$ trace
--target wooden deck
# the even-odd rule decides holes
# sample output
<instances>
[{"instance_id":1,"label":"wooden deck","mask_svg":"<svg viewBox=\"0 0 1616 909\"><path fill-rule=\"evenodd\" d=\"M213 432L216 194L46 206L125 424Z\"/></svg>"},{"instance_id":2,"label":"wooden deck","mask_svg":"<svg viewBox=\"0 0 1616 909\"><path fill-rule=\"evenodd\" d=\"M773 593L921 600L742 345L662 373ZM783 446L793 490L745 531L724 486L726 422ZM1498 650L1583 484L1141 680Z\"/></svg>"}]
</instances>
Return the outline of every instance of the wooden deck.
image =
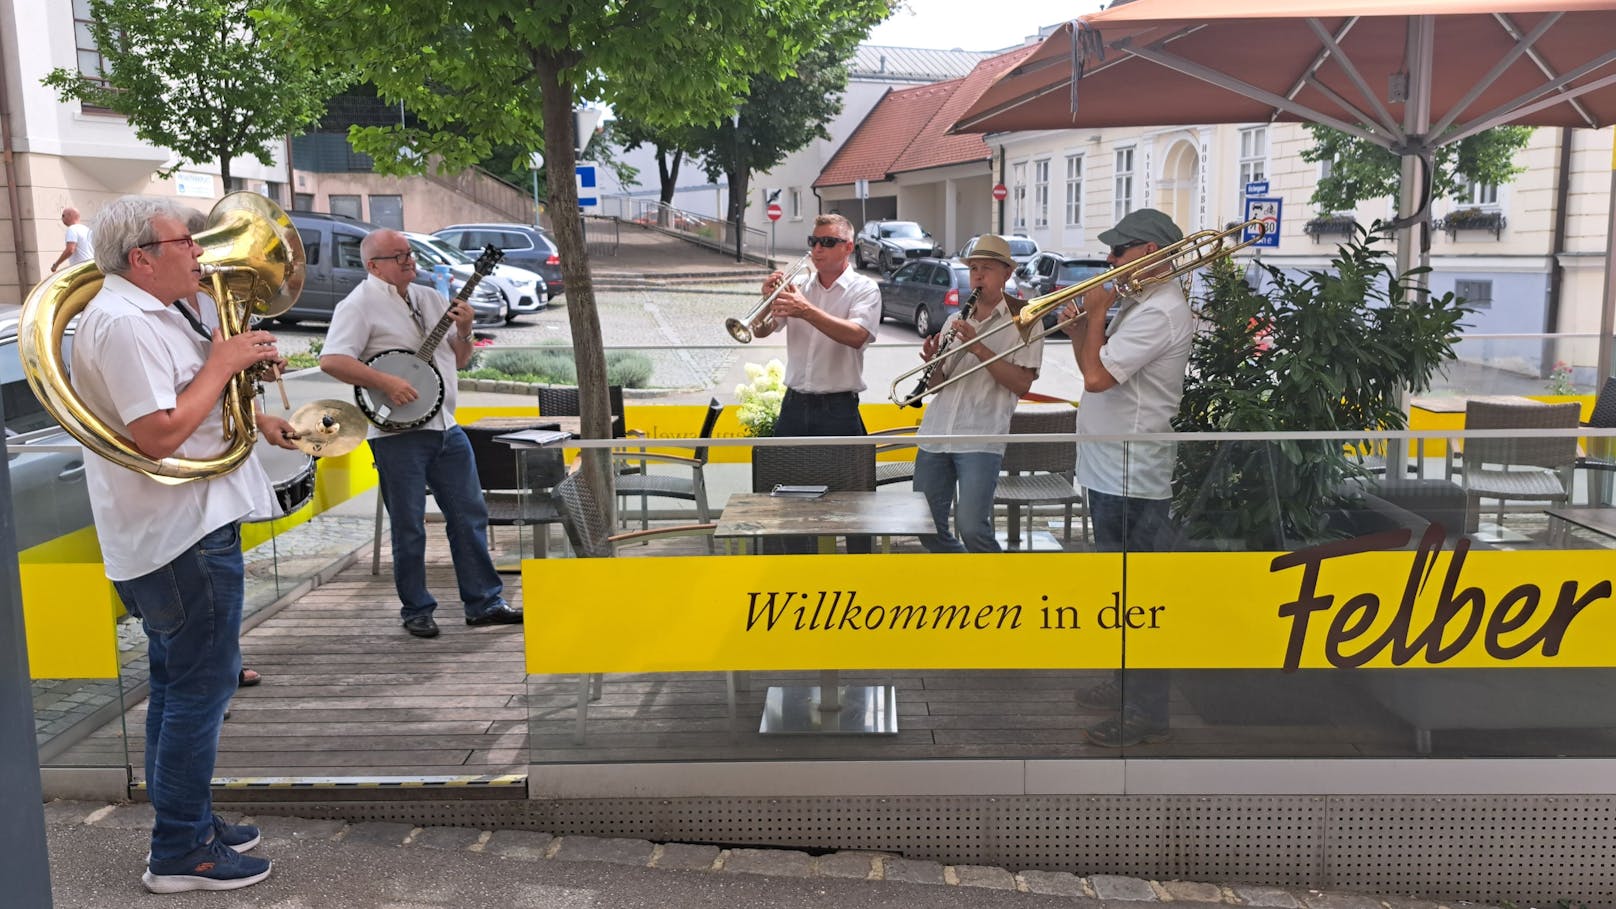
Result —
<instances>
[{"instance_id":1,"label":"wooden deck","mask_svg":"<svg viewBox=\"0 0 1616 909\"><path fill-rule=\"evenodd\" d=\"M602 698L590 706L584 743L574 742L575 677L524 677L521 628L463 626L442 535L434 525L429 552L429 583L440 598L441 637L423 641L401 631L388 562L372 577L368 549L336 578L283 608L242 637L246 663L266 676L262 685L240 691L223 731L217 766L218 777L450 777L523 774L531 762L661 762L673 760L1055 758L1117 756L1086 741L1083 728L1103 717L1075 705L1074 692L1106 677L1099 671L881 671L843 674L845 684L895 684L900 732L894 736L760 736L757 731L766 689L771 683L817 684L817 673L751 673L731 717L722 674L607 675ZM1352 672L1174 672L1171 741L1131 752L1158 757L1323 757L1414 756L1412 729L1371 697ZM1440 733L1436 754L1606 756L1616 752L1616 729ZM58 766L132 766L139 780L146 706L143 701L51 762ZM519 575L506 575L508 600L522 604ZM701 551L700 540L672 541L680 554ZM624 551L625 558L648 555L644 547ZM499 542L514 546L514 534L502 531Z\"/></svg>"}]
</instances>

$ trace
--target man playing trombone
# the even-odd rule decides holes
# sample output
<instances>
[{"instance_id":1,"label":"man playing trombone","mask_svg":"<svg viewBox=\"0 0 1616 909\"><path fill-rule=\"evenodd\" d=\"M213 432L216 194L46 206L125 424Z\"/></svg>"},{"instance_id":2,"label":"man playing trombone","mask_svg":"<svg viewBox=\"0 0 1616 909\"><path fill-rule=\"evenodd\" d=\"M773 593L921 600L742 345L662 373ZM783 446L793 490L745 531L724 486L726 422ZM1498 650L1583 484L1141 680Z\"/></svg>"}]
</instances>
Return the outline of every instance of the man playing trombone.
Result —
<instances>
[{"instance_id":1,"label":"man playing trombone","mask_svg":"<svg viewBox=\"0 0 1616 909\"><path fill-rule=\"evenodd\" d=\"M1079 303L1069 303L1060 315L1085 385L1077 422L1079 434L1110 435L1170 432L1183 392L1185 372L1192 345L1193 319L1182 287L1178 280L1163 280L1127 298L1108 326L1104 316L1118 297L1110 284L1087 292L1080 299L1085 318L1078 322ZM1169 513L1175 446L1158 442L1092 442L1080 444L1076 480L1087 492L1097 549L1104 551L1152 551L1171 547ZM1086 730L1092 743L1116 748L1163 741L1168 737L1168 674L1164 671L1128 671L1124 686L1116 678L1077 693L1078 703L1091 709L1118 713ZM1098 235L1110 248L1108 261L1114 270L1183 240L1183 233L1166 214L1152 208L1129 212L1115 227ZM1171 260L1146 269L1138 278L1173 270Z\"/></svg>"},{"instance_id":2,"label":"man playing trombone","mask_svg":"<svg viewBox=\"0 0 1616 909\"><path fill-rule=\"evenodd\" d=\"M1012 317L1003 290L1015 267L1007 242L997 235L983 235L967 259L973 291L968 302L944 324L942 330L923 341L922 358L935 365L924 376L933 386L953 374L961 377L940 390L928 406L919 428L913 487L927 497L938 533L919 538L929 552L1000 552L992 519L993 497L1006 444L995 442L951 442L925 437L1005 434L1017 401L1038 376L1043 344L1041 337L1008 356L980 365L1023 342L1018 331L1000 331L981 336ZM954 508L957 536L949 532L949 512Z\"/></svg>"}]
</instances>

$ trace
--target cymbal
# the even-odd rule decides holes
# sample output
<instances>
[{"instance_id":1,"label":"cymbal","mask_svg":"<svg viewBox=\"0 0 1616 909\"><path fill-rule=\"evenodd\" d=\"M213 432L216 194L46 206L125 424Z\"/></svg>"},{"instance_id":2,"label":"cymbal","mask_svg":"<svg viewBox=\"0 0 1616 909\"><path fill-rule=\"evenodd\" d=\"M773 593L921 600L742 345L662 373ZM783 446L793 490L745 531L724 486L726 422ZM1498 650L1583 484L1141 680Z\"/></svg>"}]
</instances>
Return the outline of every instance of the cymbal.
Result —
<instances>
[{"instance_id":1,"label":"cymbal","mask_svg":"<svg viewBox=\"0 0 1616 909\"><path fill-rule=\"evenodd\" d=\"M307 404L297 410L288 421L300 436L292 441L297 448L314 457L335 457L352 452L366 439L369 423L356 405L335 399L322 399Z\"/></svg>"}]
</instances>

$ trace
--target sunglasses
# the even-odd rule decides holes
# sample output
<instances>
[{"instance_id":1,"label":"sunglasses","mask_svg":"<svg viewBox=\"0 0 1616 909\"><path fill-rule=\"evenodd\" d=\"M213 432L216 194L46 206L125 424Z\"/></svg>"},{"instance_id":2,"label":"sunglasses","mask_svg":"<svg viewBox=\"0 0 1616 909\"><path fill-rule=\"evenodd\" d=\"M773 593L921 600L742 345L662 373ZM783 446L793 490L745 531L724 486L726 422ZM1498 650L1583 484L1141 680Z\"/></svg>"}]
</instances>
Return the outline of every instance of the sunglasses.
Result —
<instances>
[{"instance_id":1,"label":"sunglasses","mask_svg":"<svg viewBox=\"0 0 1616 909\"><path fill-rule=\"evenodd\" d=\"M1144 245L1150 241L1135 240L1121 244L1110 246L1110 255L1114 258L1120 258L1127 250L1139 246Z\"/></svg>"},{"instance_id":2,"label":"sunglasses","mask_svg":"<svg viewBox=\"0 0 1616 909\"><path fill-rule=\"evenodd\" d=\"M832 248L846 241L841 238L832 236L811 236L806 239L810 248L821 246L828 249Z\"/></svg>"}]
</instances>

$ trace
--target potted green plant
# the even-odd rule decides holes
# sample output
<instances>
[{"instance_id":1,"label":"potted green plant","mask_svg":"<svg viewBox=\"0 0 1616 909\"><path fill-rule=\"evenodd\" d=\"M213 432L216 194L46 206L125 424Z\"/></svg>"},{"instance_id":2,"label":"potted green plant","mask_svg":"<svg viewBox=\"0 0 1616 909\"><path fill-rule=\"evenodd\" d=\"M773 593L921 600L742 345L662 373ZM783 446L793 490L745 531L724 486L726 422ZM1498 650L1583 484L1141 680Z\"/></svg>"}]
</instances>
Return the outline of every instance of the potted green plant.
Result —
<instances>
[{"instance_id":1,"label":"potted green plant","mask_svg":"<svg viewBox=\"0 0 1616 909\"><path fill-rule=\"evenodd\" d=\"M1196 337L1175 430L1182 432L1394 430L1407 426L1401 395L1426 391L1438 369L1451 359L1468 306L1453 294L1410 294L1410 280L1424 270L1394 276L1379 248L1381 224L1372 233L1361 228L1337 250L1329 269L1297 275L1263 264L1268 281L1261 292L1248 286L1243 267L1225 259L1208 269L1199 308L1204 328ZM1354 535L1360 530L1344 510L1355 500L1346 479L1368 472L1340 441L1185 443L1178 446L1174 511L1191 544L1258 550L1288 549L1309 542Z\"/></svg>"}]
</instances>

